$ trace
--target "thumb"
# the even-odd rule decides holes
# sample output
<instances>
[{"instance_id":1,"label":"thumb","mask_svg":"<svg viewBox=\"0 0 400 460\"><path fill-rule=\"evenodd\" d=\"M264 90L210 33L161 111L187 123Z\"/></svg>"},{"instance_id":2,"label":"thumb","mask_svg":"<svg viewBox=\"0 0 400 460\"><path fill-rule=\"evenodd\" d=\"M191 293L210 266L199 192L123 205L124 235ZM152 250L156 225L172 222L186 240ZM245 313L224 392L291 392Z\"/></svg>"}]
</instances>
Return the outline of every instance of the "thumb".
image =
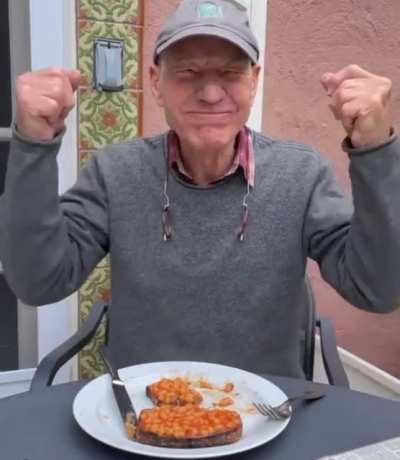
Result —
<instances>
[{"instance_id":1,"label":"thumb","mask_svg":"<svg viewBox=\"0 0 400 460\"><path fill-rule=\"evenodd\" d=\"M74 92L79 87L81 79L81 72L78 70L67 70L66 73L66 75L69 80L73 90Z\"/></svg>"},{"instance_id":2,"label":"thumb","mask_svg":"<svg viewBox=\"0 0 400 460\"><path fill-rule=\"evenodd\" d=\"M321 78L321 83L324 88L327 92L328 96L332 96L332 95L336 90L340 84L340 82L338 78L336 78L335 74L328 72L324 74L323 74Z\"/></svg>"}]
</instances>

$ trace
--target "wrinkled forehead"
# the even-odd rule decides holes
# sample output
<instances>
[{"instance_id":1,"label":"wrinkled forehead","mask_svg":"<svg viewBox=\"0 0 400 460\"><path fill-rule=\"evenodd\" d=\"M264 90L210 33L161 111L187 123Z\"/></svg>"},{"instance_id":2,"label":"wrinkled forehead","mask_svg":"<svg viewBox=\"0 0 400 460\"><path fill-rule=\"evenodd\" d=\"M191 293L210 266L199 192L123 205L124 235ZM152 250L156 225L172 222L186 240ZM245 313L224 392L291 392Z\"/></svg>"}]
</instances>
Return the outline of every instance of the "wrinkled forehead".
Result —
<instances>
[{"instance_id":1,"label":"wrinkled forehead","mask_svg":"<svg viewBox=\"0 0 400 460\"><path fill-rule=\"evenodd\" d=\"M238 62L243 63L251 63L250 58L237 46L226 40L216 37L202 35L186 38L176 43L167 49L161 56L161 60L172 64L181 63L186 61L197 62L204 64L209 63Z\"/></svg>"}]
</instances>

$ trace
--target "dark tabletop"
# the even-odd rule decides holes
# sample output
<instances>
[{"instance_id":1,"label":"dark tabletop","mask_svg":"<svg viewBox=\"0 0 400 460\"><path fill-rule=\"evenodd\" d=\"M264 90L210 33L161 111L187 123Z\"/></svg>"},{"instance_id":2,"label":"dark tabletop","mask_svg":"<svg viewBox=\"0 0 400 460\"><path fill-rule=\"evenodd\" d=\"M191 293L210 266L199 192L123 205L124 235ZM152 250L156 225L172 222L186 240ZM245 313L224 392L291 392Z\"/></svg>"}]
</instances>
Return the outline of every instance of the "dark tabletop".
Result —
<instances>
[{"instance_id":1,"label":"dark tabletop","mask_svg":"<svg viewBox=\"0 0 400 460\"><path fill-rule=\"evenodd\" d=\"M400 403L337 387L330 387L327 396L319 401L301 404L295 411L292 419L287 428L274 440L254 450L236 455L232 458L247 460L314 460L321 456L346 450L400 435ZM72 403L76 394L85 383L84 381L50 387L45 390L34 393L25 393L0 400L0 460L128 460L148 458L110 448L93 439L82 431L74 420L72 413ZM279 377L268 376L268 378L282 388L289 395L305 389L308 383L304 381Z\"/></svg>"}]
</instances>

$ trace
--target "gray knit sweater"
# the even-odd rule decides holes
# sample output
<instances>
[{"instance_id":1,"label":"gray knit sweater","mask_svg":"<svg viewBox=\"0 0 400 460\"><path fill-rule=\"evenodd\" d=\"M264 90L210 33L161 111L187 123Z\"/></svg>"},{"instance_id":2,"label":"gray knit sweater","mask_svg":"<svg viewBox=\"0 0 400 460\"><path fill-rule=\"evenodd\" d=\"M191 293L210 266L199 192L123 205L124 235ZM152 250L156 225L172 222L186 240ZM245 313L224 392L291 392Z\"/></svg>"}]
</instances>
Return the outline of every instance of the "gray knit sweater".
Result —
<instances>
[{"instance_id":1,"label":"gray knit sweater","mask_svg":"<svg viewBox=\"0 0 400 460\"><path fill-rule=\"evenodd\" d=\"M304 281L307 257L317 260L324 278L348 300L363 309L379 312L391 311L400 304L400 143L394 136L384 145L352 152L350 169L355 206L342 194L325 159L308 147L292 142L277 141L253 132L255 155L255 186L248 200L250 219L245 242L238 241L237 232L241 219L245 182L241 170L210 188L191 186L171 172L168 191L171 202L173 237L168 243L162 240L161 219L165 170L165 135L108 147L89 162L75 186L59 199L57 192L57 155L60 139L47 143L35 143L16 137L11 146L5 192L0 203L1 236L0 255L8 281L20 298L33 305L51 303L67 296L80 286L98 262L109 252L111 260L112 286L112 305L110 315L110 346L116 351L119 366L145 361L186 359L219 362L254 371L301 376L299 341L304 299Z\"/></svg>"}]
</instances>

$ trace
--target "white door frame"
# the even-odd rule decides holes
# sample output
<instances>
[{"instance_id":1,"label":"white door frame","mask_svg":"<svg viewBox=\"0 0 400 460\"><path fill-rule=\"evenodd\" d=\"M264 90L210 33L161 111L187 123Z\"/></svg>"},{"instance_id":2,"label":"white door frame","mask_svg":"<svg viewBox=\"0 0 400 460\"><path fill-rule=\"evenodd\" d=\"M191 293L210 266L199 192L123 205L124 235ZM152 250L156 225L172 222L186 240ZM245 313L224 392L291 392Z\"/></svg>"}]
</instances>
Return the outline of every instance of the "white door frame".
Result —
<instances>
[{"instance_id":1,"label":"white door frame","mask_svg":"<svg viewBox=\"0 0 400 460\"><path fill-rule=\"evenodd\" d=\"M264 91L264 74L265 56L267 33L267 14L268 0L247 0L249 12L249 16L251 27L257 38L260 50L260 57L259 62L261 69L257 94L253 106L248 123L248 126L257 131L261 131L262 126Z\"/></svg>"},{"instance_id":2,"label":"white door frame","mask_svg":"<svg viewBox=\"0 0 400 460\"><path fill-rule=\"evenodd\" d=\"M76 68L75 1L71 0L30 0L30 14L31 64L32 70L53 66L69 68ZM38 308L37 331L38 359L40 359L69 337L76 327L77 294L54 304ZM76 108L69 116L67 122L67 132L64 137L61 149L58 156L59 174L59 193L63 192L76 181L77 173L77 147ZM57 382L70 380L72 373L72 364L68 364L58 373Z\"/></svg>"}]
</instances>

